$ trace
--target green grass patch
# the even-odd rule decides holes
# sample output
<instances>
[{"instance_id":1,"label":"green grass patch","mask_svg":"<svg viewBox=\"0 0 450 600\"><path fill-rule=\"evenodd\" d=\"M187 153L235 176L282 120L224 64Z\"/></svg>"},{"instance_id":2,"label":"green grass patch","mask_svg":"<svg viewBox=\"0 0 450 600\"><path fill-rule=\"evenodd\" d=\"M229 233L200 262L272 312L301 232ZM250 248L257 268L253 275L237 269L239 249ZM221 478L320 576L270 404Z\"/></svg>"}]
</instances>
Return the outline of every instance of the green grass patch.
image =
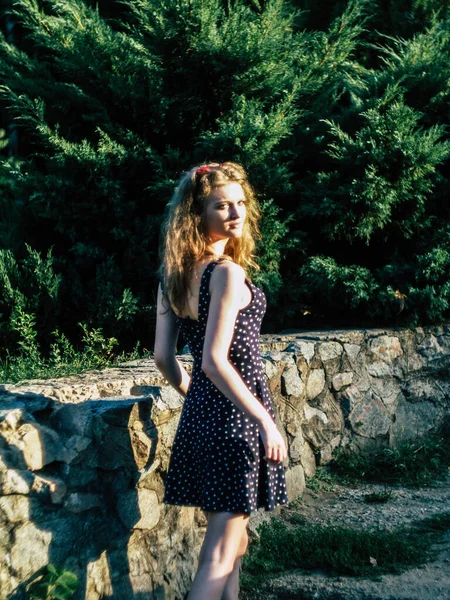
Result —
<instances>
[{"instance_id":1,"label":"green grass patch","mask_svg":"<svg viewBox=\"0 0 450 600\"><path fill-rule=\"evenodd\" d=\"M427 560L431 544L439 540L445 531L450 528L450 514L446 513L421 522L417 526L391 532L381 530L369 531L355 530L343 527L308 523L301 515L287 523L275 518L259 527L259 540L251 545L249 552L244 559L241 586L245 598L258 598L254 591L256 588L265 594L260 582L291 569L320 569L335 575L378 577L382 574L399 572L410 566L421 564Z\"/></svg>"},{"instance_id":2,"label":"green grass patch","mask_svg":"<svg viewBox=\"0 0 450 600\"><path fill-rule=\"evenodd\" d=\"M374 453L361 453L349 448L341 448L335 451L333 462L329 465L332 473L338 476L345 481L362 481L386 483L399 483L404 485L421 486L427 485L447 475L450 463L450 441L448 433L443 432L415 441L404 441L395 448L384 448Z\"/></svg>"},{"instance_id":3,"label":"green grass patch","mask_svg":"<svg viewBox=\"0 0 450 600\"><path fill-rule=\"evenodd\" d=\"M327 491L333 491L336 481L336 477L334 477L330 470L323 466L318 466L313 477L306 477L306 487L314 492Z\"/></svg>"},{"instance_id":4,"label":"green grass patch","mask_svg":"<svg viewBox=\"0 0 450 600\"><path fill-rule=\"evenodd\" d=\"M106 338L101 329L90 329L84 324L79 324L82 331L82 336L80 348L76 348L63 333L57 331L53 332L54 341L50 346L50 350L47 356L43 355L37 343L37 335L34 316L18 310L18 316L15 322L15 327L19 337L19 351L14 355L8 353L4 359L0 359L0 383L12 383L32 379L43 379L63 377L76 374L93 369L101 369L115 366L126 360L140 359L150 354L145 351L140 351L138 344L131 353L115 354L114 349L118 343L114 337Z\"/></svg>"},{"instance_id":5,"label":"green grass patch","mask_svg":"<svg viewBox=\"0 0 450 600\"><path fill-rule=\"evenodd\" d=\"M364 499L366 503L387 503L392 497L392 490L386 490L386 489L381 492L376 492L365 494Z\"/></svg>"}]
</instances>

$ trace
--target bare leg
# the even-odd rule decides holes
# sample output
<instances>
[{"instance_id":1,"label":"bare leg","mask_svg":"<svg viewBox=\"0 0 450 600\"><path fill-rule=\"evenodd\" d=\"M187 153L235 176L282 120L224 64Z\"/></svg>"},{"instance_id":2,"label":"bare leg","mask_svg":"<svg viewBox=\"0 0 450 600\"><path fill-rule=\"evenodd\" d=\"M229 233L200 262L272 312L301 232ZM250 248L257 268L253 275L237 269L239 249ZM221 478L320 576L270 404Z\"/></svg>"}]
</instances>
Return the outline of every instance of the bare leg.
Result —
<instances>
[{"instance_id":1,"label":"bare leg","mask_svg":"<svg viewBox=\"0 0 450 600\"><path fill-rule=\"evenodd\" d=\"M221 600L238 600L239 588L239 577L242 558L246 552L248 544L248 538L247 529L244 529L241 540L241 543L234 563L233 570L228 578L223 592Z\"/></svg>"},{"instance_id":2,"label":"bare leg","mask_svg":"<svg viewBox=\"0 0 450 600\"><path fill-rule=\"evenodd\" d=\"M221 600L228 578L232 574L242 541L243 534L246 528L249 516L244 514L220 512L209 512L208 517L208 524L206 533L199 559L199 565L187 600Z\"/></svg>"}]
</instances>

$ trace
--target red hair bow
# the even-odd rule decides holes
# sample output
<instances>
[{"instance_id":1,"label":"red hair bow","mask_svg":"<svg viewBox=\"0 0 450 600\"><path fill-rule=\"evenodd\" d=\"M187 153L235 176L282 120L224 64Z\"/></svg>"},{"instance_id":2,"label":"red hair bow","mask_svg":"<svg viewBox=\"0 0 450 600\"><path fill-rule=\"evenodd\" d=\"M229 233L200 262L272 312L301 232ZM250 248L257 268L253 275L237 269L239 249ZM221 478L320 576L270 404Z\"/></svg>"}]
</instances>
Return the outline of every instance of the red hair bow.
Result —
<instances>
[{"instance_id":1,"label":"red hair bow","mask_svg":"<svg viewBox=\"0 0 450 600\"><path fill-rule=\"evenodd\" d=\"M202 175L208 172L212 171L218 167L222 167L223 163L221 163L214 165L210 165L206 164L201 166L197 168L196 173L196 175Z\"/></svg>"},{"instance_id":2,"label":"red hair bow","mask_svg":"<svg viewBox=\"0 0 450 600\"><path fill-rule=\"evenodd\" d=\"M203 165L199 167L198 167L196 171L196 175L202 175L212 170L212 167L208 165Z\"/></svg>"}]
</instances>

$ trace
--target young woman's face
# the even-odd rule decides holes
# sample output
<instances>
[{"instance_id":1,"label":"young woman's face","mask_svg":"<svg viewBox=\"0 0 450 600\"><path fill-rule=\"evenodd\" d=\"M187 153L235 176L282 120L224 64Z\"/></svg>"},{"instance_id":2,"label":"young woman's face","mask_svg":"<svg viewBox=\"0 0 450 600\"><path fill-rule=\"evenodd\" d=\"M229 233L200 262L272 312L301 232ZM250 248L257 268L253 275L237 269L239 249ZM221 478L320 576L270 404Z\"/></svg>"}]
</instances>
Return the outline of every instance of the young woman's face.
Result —
<instances>
[{"instance_id":1,"label":"young woman's face","mask_svg":"<svg viewBox=\"0 0 450 600\"><path fill-rule=\"evenodd\" d=\"M212 242L227 238L236 238L241 237L246 216L246 199L241 185L234 182L226 185L215 188L205 200L204 217L206 233Z\"/></svg>"}]
</instances>

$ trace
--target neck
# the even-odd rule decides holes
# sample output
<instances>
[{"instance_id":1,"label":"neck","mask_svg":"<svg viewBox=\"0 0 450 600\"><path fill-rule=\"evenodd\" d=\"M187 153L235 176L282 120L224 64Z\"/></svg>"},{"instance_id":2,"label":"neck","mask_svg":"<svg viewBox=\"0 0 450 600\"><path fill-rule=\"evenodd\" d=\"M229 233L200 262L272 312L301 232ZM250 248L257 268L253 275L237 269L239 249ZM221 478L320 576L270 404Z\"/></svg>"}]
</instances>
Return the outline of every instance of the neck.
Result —
<instances>
[{"instance_id":1,"label":"neck","mask_svg":"<svg viewBox=\"0 0 450 600\"><path fill-rule=\"evenodd\" d=\"M207 248L208 252L217 257L223 255L225 250L226 245L228 241L228 238L224 238L226 239L222 239L215 241L213 241L209 243Z\"/></svg>"}]
</instances>

